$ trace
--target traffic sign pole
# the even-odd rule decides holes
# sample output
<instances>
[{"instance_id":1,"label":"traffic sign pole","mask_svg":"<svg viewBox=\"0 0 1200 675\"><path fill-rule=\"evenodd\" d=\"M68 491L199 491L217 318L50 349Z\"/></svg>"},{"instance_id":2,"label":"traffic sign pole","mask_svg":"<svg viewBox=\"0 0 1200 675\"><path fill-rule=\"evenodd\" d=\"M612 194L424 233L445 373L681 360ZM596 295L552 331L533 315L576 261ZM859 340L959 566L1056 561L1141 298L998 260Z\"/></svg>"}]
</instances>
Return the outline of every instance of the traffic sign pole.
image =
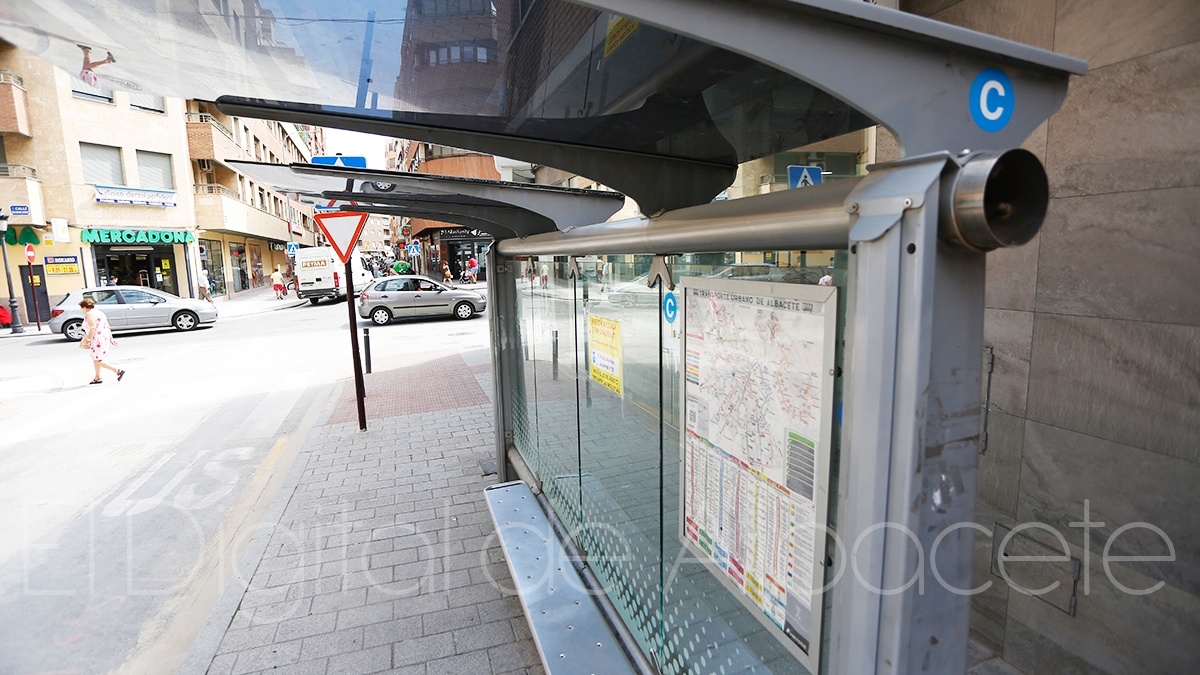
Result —
<instances>
[{"instance_id":1,"label":"traffic sign pole","mask_svg":"<svg viewBox=\"0 0 1200 675\"><path fill-rule=\"evenodd\" d=\"M39 333L41 329L40 322L40 310L38 305L37 290L35 283L33 271L33 263L36 257L36 253L32 244L26 244L26 256L28 263L28 271L32 300L33 316Z\"/></svg>"},{"instance_id":2,"label":"traffic sign pole","mask_svg":"<svg viewBox=\"0 0 1200 675\"><path fill-rule=\"evenodd\" d=\"M365 410L365 384L361 364L359 345L356 328L357 322L354 306L354 287L353 280L352 259L345 262L345 271L347 287L346 303L348 308L349 324L353 366L356 386L357 410L360 430L367 430Z\"/></svg>"}]
</instances>

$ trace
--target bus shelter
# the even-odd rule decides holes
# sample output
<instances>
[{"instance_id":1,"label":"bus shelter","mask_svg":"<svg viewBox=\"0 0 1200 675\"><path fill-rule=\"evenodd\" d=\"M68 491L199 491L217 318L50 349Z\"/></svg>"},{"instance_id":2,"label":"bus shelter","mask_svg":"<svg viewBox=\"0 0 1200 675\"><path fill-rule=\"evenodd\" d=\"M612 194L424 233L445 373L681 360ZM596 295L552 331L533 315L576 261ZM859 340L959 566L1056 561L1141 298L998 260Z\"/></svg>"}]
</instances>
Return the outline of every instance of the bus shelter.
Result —
<instances>
[{"instance_id":1,"label":"bus shelter","mask_svg":"<svg viewBox=\"0 0 1200 675\"><path fill-rule=\"evenodd\" d=\"M1069 76L1086 70L1078 60L866 4L841 0L607 0L437 3L343 2L332 8L284 0L260 3L252 31L227 32L201 12L206 32L170 13L131 10L87 19L144 58L120 56L133 84L195 98L214 98L224 113L349 129L496 154L585 176L635 199L640 215L609 223L604 215L568 227L543 204L511 218L517 187L488 185L446 193L392 176L361 177L367 190L319 189L324 198L369 197L379 209L414 209L497 223L500 238L489 259L498 460L506 478L523 478L567 547L635 666L661 672L964 672L966 661L979 435L984 273L988 251L1029 241L1045 216L1048 192L1042 165L1019 145L1063 102ZM735 200L713 201L734 179L740 164L879 124L902 144L901 160L873 166L860 178ZM834 250L842 262L823 284L731 279L700 255L773 250ZM19 7L0 35L63 64L79 40L43 8ZM580 261L603 255L624 279L645 278L648 303L597 303L596 280L580 272ZM550 672L584 672L596 662L552 650L529 610ZM200 74L187 68L191 46L207 48L216 65ZM523 272L550 268L562 283L533 283ZM545 588L521 590L540 594L525 606L554 610ZM521 536L521 529L500 527L502 538Z\"/></svg>"}]
</instances>

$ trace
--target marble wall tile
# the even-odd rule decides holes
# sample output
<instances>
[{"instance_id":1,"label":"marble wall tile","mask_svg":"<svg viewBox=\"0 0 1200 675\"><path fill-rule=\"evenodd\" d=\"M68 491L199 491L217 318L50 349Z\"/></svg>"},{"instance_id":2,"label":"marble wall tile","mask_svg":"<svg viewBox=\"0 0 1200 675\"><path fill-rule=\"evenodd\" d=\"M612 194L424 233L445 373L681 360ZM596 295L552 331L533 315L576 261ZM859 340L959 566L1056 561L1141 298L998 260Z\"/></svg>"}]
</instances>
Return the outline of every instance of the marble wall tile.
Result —
<instances>
[{"instance_id":1,"label":"marble wall tile","mask_svg":"<svg viewBox=\"0 0 1200 675\"><path fill-rule=\"evenodd\" d=\"M1194 462L1200 462L1200 362L1200 327L1157 324L1036 313L1035 317L1026 415L1028 419Z\"/></svg>"},{"instance_id":2,"label":"marble wall tile","mask_svg":"<svg viewBox=\"0 0 1200 675\"><path fill-rule=\"evenodd\" d=\"M1031 311L1035 308L1041 235L1039 235L1025 245L995 250L986 255L986 267L985 306L990 308Z\"/></svg>"},{"instance_id":3,"label":"marble wall tile","mask_svg":"<svg viewBox=\"0 0 1200 675\"><path fill-rule=\"evenodd\" d=\"M963 0L936 12L930 17L936 20L1045 49L1051 49L1054 39L1054 4L1043 0L1008 0L1004 2L996 2L992 0Z\"/></svg>"},{"instance_id":4,"label":"marble wall tile","mask_svg":"<svg viewBox=\"0 0 1200 675\"><path fill-rule=\"evenodd\" d=\"M1056 4L1057 19L1053 50L1087 60L1092 69L1200 40L1200 15L1194 0L1058 0Z\"/></svg>"},{"instance_id":5,"label":"marble wall tile","mask_svg":"<svg viewBox=\"0 0 1200 675\"><path fill-rule=\"evenodd\" d=\"M980 497L1009 517L1016 517L1021 470L1021 452L1024 439L1024 419L993 410L988 416L988 443L985 453L979 457L978 488Z\"/></svg>"},{"instance_id":6,"label":"marble wall tile","mask_svg":"<svg viewBox=\"0 0 1200 675\"><path fill-rule=\"evenodd\" d=\"M991 392L990 399L991 409L1021 416L1025 414L1029 372L1030 352L1033 334L1033 312L986 309L984 324L984 344L993 347L993 371L991 375Z\"/></svg>"},{"instance_id":7,"label":"marble wall tile","mask_svg":"<svg viewBox=\"0 0 1200 675\"><path fill-rule=\"evenodd\" d=\"M1175 561L1123 562L1126 567L1196 595L1200 595L1200 515L1194 508L1196 486L1200 485L1200 465L1195 463L1029 421L1026 425L1018 519L1023 522L1043 522L1055 528L1072 544L1083 547L1084 529L1069 524L1083 522L1086 499L1089 521L1104 524L1089 529L1089 551L1101 555L1115 530L1129 523L1146 522L1160 529L1170 538L1176 557ZM1167 556L1169 548L1158 533L1138 527L1112 539L1110 554L1124 556Z\"/></svg>"},{"instance_id":8,"label":"marble wall tile","mask_svg":"<svg viewBox=\"0 0 1200 675\"><path fill-rule=\"evenodd\" d=\"M1195 112L1200 106L1200 41L1097 69L1071 81L1069 93L1061 109L1049 121L1046 164L1050 180L1051 197L1060 197L1197 185L1200 180L1200 141Z\"/></svg>"},{"instance_id":9,"label":"marble wall tile","mask_svg":"<svg viewBox=\"0 0 1200 675\"><path fill-rule=\"evenodd\" d=\"M1004 649L1009 586L991 574L991 557L993 543L990 534L976 532L975 536L972 581L974 589L986 585L987 589L971 596L970 632L972 637L999 654ZM997 522L1010 528L1016 523L1011 517L997 510L984 499L977 503L975 522L981 525L990 533Z\"/></svg>"},{"instance_id":10,"label":"marble wall tile","mask_svg":"<svg viewBox=\"0 0 1200 675\"><path fill-rule=\"evenodd\" d=\"M1053 199L1040 238L1036 295L1037 311L1200 326L1200 200L1200 187L1182 188Z\"/></svg>"},{"instance_id":11,"label":"marble wall tile","mask_svg":"<svg viewBox=\"0 0 1200 675\"><path fill-rule=\"evenodd\" d=\"M1032 597L1010 592L1004 658L1026 673L1193 673L1200 660L1200 642L1195 636L1200 633L1200 598L1167 585L1148 595L1133 595L1124 592L1109 580L1099 557L1092 555L1088 572L1090 580L1086 593L1081 581L1077 596L1075 616L1069 616ZM1117 563L1110 563L1114 578L1132 589L1150 588L1157 580L1142 576ZM1082 558L1082 551L1072 546L1072 555Z\"/></svg>"},{"instance_id":12,"label":"marble wall tile","mask_svg":"<svg viewBox=\"0 0 1200 675\"><path fill-rule=\"evenodd\" d=\"M928 16L959 3L962 0L901 0L898 7L903 11L924 16Z\"/></svg>"}]
</instances>

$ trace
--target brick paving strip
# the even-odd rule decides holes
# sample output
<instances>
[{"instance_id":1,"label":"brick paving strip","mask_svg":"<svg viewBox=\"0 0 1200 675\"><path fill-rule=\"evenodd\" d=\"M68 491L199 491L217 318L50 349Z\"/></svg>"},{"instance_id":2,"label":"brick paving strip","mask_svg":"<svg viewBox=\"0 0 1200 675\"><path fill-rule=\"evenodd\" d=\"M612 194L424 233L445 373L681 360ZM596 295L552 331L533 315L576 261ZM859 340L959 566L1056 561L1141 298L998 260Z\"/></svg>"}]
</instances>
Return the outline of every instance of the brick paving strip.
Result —
<instances>
[{"instance_id":1,"label":"brick paving strip","mask_svg":"<svg viewBox=\"0 0 1200 675\"><path fill-rule=\"evenodd\" d=\"M243 594L219 604L181 672L220 675L251 673L449 673L460 674L543 673L518 597L505 592L512 587L482 492L497 477L481 475L479 460L493 458L493 412L485 387L490 378L479 370L487 350L476 353L438 355L437 359L368 375L368 432L360 432L344 413L353 407L353 384L345 384L326 424L314 429L297 461L295 490L279 495L285 503L266 545L246 554L250 559L262 554ZM432 382L455 396L427 396Z\"/></svg>"}]
</instances>

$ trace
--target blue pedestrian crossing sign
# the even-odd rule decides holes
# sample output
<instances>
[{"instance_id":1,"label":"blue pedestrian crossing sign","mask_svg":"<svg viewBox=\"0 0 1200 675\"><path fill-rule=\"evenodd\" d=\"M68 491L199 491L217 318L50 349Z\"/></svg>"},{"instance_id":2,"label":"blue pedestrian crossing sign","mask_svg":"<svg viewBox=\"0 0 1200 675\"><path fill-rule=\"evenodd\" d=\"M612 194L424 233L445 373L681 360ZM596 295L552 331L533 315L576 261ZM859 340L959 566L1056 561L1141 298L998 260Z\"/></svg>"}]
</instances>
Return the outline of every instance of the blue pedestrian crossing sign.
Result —
<instances>
[{"instance_id":1,"label":"blue pedestrian crossing sign","mask_svg":"<svg viewBox=\"0 0 1200 675\"><path fill-rule=\"evenodd\" d=\"M300 247L299 243L295 242L289 242L286 247L286 252L287 256L294 258L297 254Z\"/></svg>"},{"instance_id":2,"label":"blue pedestrian crossing sign","mask_svg":"<svg viewBox=\"0 0 1200 675\"><path fill-rule=\"evenodd\" d=\"M415 257L420 255L420 247L419 243L414 242L406 246L406 251L407 255L411 257Z\"/></svg>"},{"instance_id":3,"label":"blue pedestrian crossing sign","mask_svg":"<svg viewBox=\"0 0 1200 675\"><path fill-rule=\"evenodd\" d=\"M818 185L822 183L822 168L818 166L788 165L788 183L789 189Z\"/></svg>"},{"instance_id":4,"label":"blue pedestrian crossing sign","mask_svg":"<svg viewBox=\"0 0 1200 675\"><path fill-rule=\"evenodd\" d=\"M363 169L367 169L367 162L365 157L357 156L353 157L338 155L332 156L316 156L312 157L311 163L319 165L338 166Z\"/></svg>"}]
</instances>

